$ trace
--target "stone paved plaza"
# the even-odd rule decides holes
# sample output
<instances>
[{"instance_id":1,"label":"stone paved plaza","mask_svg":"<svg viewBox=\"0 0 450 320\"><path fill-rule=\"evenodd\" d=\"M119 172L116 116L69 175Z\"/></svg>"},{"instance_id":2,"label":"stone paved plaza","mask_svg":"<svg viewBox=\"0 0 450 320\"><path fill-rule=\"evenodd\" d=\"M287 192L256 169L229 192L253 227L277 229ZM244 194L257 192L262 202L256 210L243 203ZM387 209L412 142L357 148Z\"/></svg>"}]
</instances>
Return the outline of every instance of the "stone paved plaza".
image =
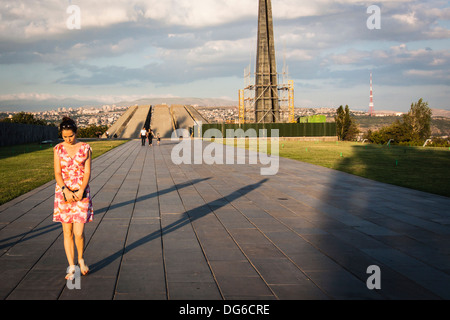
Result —
<instances>
[{"instance_id":1,"label":"stone paved plaza","mask_svg":"<svg viewBox=\"0 0 450 320\"><path fill-rule=\"evenodd\" d=\"M64 279L67 266L60 223L52 223L54 180L0 207L0 299L95 299L208 300L380 299L450 299L450 199L430 194L368 180L344 173L288 159L281 159L278 174L264 177L260 173L261 164L210 165L206 164L174 164L171 159L171 152L176 143L165 139L160 146L142 147L140 141L133 140L93 160L91 185L94 207L94 221L86 225L86 244L85 259L91 269L90 274L81 278L81 289L69 290ZM373 265L379 266L381 289L368 290L366 281L371 276L366 269Z\"/></svg>"}]
</instances>

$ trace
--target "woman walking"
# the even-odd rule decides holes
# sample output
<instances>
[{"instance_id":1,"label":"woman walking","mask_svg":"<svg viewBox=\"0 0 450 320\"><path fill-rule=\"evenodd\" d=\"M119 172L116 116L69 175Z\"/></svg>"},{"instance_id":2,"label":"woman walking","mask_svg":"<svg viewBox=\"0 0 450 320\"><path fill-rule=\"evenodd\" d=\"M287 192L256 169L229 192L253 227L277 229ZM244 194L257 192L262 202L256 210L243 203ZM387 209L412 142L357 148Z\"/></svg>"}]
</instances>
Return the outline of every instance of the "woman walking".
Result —
<instances>
[{"instance_id":1,"label":"woman walking","mask_svg":"<svg viewBox=\"0 0 450 320\"><path fill-rule=\"evenodd\" d=\"M148 136L149 146L152 146L152 141L154 137L154 134L151 128L149 128L148 132Z\"/></svg>"},{"instance_id":2,"label":"woman walking","mask_svg":"<svg viewBox=\"0 0 450 320\"><path fill-rule=\"evenodd\" d=\"M73 120L65 116L60 125L60 131L64 141L54 147L54 165L56 182L53 219L54 222L61 222L63 230L65 251L69 266L66 277L66 279L73 280L75 275L75 245L77 250L77 260L82 274L85 275L89 272L89 267L85 264L83 256L84 252L84 228L85 224L93 220L93 210L89 184L91 172L91 164L92 152L89 144L81 142L76 139L77 126Z\"/></svg>"}]
</instances>

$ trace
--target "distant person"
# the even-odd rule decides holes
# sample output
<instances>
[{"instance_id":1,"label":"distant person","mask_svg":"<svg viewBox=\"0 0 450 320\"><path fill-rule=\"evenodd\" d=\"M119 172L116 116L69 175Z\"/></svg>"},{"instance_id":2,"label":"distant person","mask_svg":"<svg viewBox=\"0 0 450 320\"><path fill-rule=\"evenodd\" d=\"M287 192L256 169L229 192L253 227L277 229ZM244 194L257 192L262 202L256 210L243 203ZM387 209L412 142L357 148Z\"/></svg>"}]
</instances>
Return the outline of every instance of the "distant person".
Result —
<instances>
[{"instance_id":1,"label":"distant person","mask_svg":"<svg viewBox=\"0 0 450 320\"><path fill-rule=\"evenodd\" d=\"M106 138L109 139L109 133L110 132L106 131Z\"/></svg>"},{"instance_id":2,"label":"distant person","mask_svg":"<svg viewBox=\"0 0 450 320\"><path fill-rule=\"evenodd\" d=\"M142 147L143 146L145 146L145 141L147 136L147 132L144 126L140 132L141 142Z\"/></svg>"},{"instance_id":3,"label":"distant person","mask_svg":"<svg viewBox=\"0 0 450 320\"><path fill-rule=\"evenodd\" d=\"M150 127L148 133L149 146L152 146L152 141L154 137L154 134L152 130L151 129Z\"/></svg>"},{"instance_id":4,"label":"distant person","mask_svg":"<svg viewBox=\"0 0 450 320\"><path fill-rule=\"evenodd\" d=\"M91 166L92 152L89 144L81 142L76 139L77 127L75 122L68 117L64 117L60 125L60 129L61 135L64 141L54 147L54 169L56 182L54 203L53 222L61 222L63 230L65 251L69 266L65 279L73 280L75 276L75 264L74 260L75 252L75 245L78 253L78 262L81 273L85 275L89 272L89 268L85 263L83 258L85 241L84 232L85 224L93 220L93 209L89 183L91 172Z\"/></svg>"},{"instance_id":5,"label":"distant person","mask_svg":"<svg viewBox=\"0 0 450 320\"><path fill-rule=\"evenodd\" d=\"M159 147L160 143L161 138L159 133L157 133L157 144Z\"/></svg>"}]
</instances>

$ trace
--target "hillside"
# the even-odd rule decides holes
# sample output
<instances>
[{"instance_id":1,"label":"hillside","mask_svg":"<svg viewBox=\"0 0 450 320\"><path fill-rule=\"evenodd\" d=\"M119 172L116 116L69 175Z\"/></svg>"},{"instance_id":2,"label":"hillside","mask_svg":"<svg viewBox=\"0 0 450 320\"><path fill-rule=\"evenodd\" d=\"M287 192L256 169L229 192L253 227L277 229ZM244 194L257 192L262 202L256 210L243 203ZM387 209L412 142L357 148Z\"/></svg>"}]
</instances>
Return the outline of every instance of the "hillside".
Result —
<instances>
[{"instance_id":1,"label":"hillside","mask_svg":"<svg viewBox=\"0 0 450 320\"><path fill-rule=\"evenodd\" d=\"M165 104L170 105L174 104L206 106L236 106L238 102L219 98L171 97L160 97L158 98L146 98L135 100L126 100L118 102L111 101L90 99L92 100L66 99L61 99L51 98L39 100L25 99L6 100L0 101L0 111L45 111L55 109L62 107L70 108L89 107L99 108L106 104L107 105L125 106L144 105L152 105Z\"/></svg>"},{"instance_id":2,"label":"hillside","mask_svg":"<svg viewBox=\"0 0 450 320\"><path fill-rule=\"evenodd\" d=\"M147 98L131 101L124 101L114 104L117 106L143 105L156 105L160 104L175 105L183 105L206 106L212 107L223 106L236 106L237 102L229 100L217 98L201 98L189 97L185 98L177 97L171 97L167 98Z\"/></svg>"},{"instance_id":3,"label":"hillside","mask_svg":"<svg viewBox=\"0 0 450 320\"><path fill-rule=\"evenodd\" d=\"M433 117L442 117L449 118L450 120L450 110L438 109L431 109L433 114Z\"/></svg>"},{"instance_id":4,"label":"hillside","mask_svg":"<svg viewBox=\"0 0 450 320\"><path fill-rule=\"evenodd\" d=\"M382 127L387 126L391 124L397 120L401 120L401 117L393 116L378 117L362 116L354 116L359 125L360 129L363 133L367 132L369 129L373 131L380 129ZM450 136L450 117L446 118L447 117L437 116L434 113L435 109L434 108L431 126L432 135L439 136ZM446 111L445 109L440 111Z\"/></svg>"}]
</instances>

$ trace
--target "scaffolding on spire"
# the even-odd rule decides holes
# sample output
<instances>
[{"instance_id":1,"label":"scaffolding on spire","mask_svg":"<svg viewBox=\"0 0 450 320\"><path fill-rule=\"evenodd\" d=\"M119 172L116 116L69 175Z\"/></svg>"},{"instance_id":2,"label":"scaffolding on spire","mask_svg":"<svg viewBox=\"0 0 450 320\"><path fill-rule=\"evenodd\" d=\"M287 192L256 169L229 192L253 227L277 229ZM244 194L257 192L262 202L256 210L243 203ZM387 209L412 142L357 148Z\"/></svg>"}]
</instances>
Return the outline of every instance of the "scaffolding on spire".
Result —
<instances>
[{"instance_id":1,"label":"scaffolding on spire","mask_svg":"<svg viewBox=\"0 0 450 320\"><path fill-rule=\"evenodd\" d=\"M244 69L244 90L239 90L239 123L246 123L250 122L263 123L291 122L295 122L294 107L294 86L293 81L288 79L288 70L284 56L283 70L281 74L277 73L276 63L271 0L259 0L258 30L256 64L255 73L252 74L251 65ZM280 75L282 78L280 82Z\"/></svg>"}]
</instances>

